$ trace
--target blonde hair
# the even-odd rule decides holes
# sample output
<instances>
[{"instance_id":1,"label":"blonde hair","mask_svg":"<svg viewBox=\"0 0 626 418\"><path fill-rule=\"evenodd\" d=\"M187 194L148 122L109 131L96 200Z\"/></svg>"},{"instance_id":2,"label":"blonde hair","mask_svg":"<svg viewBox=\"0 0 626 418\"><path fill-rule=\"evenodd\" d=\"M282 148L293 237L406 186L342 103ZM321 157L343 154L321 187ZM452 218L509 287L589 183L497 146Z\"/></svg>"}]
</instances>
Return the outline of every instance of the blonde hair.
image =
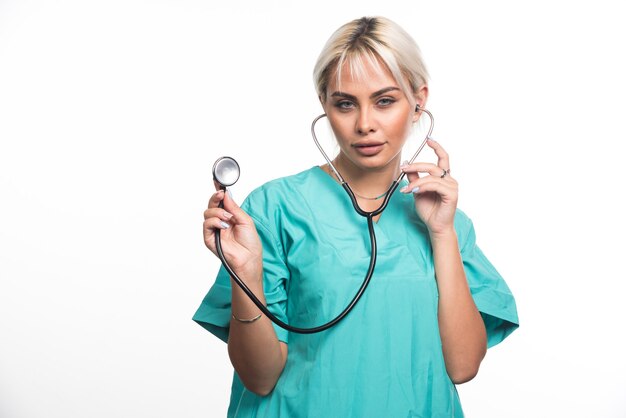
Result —
<instances>
[{"instance_id":1,"label":"blonde hair","mask_svg":"<svg viewBox=\"0 0 626 418\"><path fill-rule=\"evenodd\" d=\"M363 17L345 24L333 33L322 50L315 65L313 75L317 93L322 101L326 101L326 91L329 85L330 77L335 76L338 84L340 79L343 66L347 63L351 75L357 79L365 74L365 62L370 64L379 71L384 71L382 64L388 69L408 99L412 100L413 95L423 85L427 84L428 74L422 59L419 47L410 35L393 21L382 17Z\"/></svg>"}]
</instances>

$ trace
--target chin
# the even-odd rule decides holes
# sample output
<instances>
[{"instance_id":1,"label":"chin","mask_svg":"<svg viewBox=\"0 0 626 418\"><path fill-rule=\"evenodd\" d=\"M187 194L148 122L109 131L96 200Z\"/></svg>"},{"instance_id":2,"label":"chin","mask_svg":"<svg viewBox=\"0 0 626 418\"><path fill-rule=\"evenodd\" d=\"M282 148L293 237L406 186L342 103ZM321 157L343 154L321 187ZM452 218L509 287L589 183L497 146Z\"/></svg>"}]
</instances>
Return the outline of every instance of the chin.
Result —
<instances>
[{"instance_id":1,"label":"chin","mask_svg":"<svg viewBox=\"0 0 626 418\"><path fill-rule=\"evenodd\" d=\"M378 170L383 169L394 163L395 157L388 157L376 155L377 156L364 157L360 157L355 163L356 165L365 170Z\"/></svg>"}]
</instances>

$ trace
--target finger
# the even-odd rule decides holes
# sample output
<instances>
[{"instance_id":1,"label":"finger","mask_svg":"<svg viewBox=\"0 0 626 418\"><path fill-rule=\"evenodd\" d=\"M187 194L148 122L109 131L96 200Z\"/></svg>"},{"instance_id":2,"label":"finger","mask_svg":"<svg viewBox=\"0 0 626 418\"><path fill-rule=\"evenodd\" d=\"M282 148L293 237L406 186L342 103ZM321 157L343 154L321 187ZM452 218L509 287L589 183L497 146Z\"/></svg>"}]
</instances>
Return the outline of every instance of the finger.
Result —
<instances>
[{"instance_id":1,"label":"finger","mask_svg":"<svg viewBox=\"0 0 626 418\"><path fill-rule=\"evenodd\" d=\"M230 193L225 193L223 201L224 205L223 206L225 211L233 216L229 219L229 223L244 224L253 224L252 220L237 204L233 199Z\"/></svg>"},{"instance_id":2,"label":"finger","mask_svg":"<svg viewBox=\"0 0 626 418\"><path fill-rule=\"evenodd\" d=\"M216 208L220 205L218 204L223 201L225 193L223 190L218 190L211 196L208 204L208 208Z\"/></svg>"},{"instance_id":3,"label":"finger","mask_svg":"<svg viewBox=\"0 0 626 418\"><path fill-rule=\"evenodd\" d=\"M448 154L439 143L434 140L429 138L427 143L434 151L438 158L438 166L445 170L450 170L450 165L449 156Z\"/></svg>"},{"instance_id":4,"label":"finger","mask_svg":"<svg viewBox=\"0 0 626 418\"><path fill-rule=\"evenodd\" d=\"M443 168L435 164L431 163L422 162L418 162L407 166L402 166L401 168L408 176L408 173L416 172L419 173L427 173L432 176L442 177L443 173ZM408 178L411 180L411 177Z\"/></svg>"},{"instance_id":5,"label":"finger","mask_svg":"<svg viewBox=\"0 0 626 418\"><path fill-rule=\"evenodd\" d=\"M411 182L400 190L401 192L406 194L411 193L415 193L429 191L442 192L439 194L457 193L455 192L458 188L457 182L453 179L450 179L451 181L441 179L440 177L432 176L427 176Z\"/></svg>"},{"instance_id":6,"label":"finger","mask_svg":"<svg viewBox=\"0 0 626 418\"><path fill-rule=\"evenodd\" d=\"M426 193L434 193L440 196L441 200L445 202L454 202L458 200L458 190L456 185L447 182L435 181L424 183L410 190L415 196L419 196Z\"/></svg>"},{"instance_id":7,"label":"finger","mask_svg":"<svg viewBox=\"0 0 626 418\"><path fill-rule=\"evenodd\" d=\"M212 234L214 229L226 229L230 228L230 224L227 222L215 217L211 217L213 218L206 219L203 224L203 227L205 231L205 233L209 233Z\"/></svg>"},{"instance_id":8,"label":"finger","mask_svg":"<svg viewBox=\"0 0 626 418\"><path fill-rule=\"evenodd\" d=\"M419 177L419 171L413 169L414 164L408 164L408 161L404 161L400 166L400 168L406 175L409 182L417 181L416 180L420 178Z\"/></svg>"},{"instance_id":9,"label":"finger","mask_svg":"<svg viewBox=\"0 0 626 418\"><path fill-rule=\"evenodd\" d=\"M444 201L456 201L457 199L455 189L446 185L439 184L433 183L429 183L421 186L417 186L402 192L406 194L412 193L415 197L420 196L427 193L433 193L439 196Z\"/></svg>"},{"instance_id":10,"label":"finger","mask_svg":"<svg viewBox=\"0 0 626 418\"><path fill-rule=\"evenodd\" d=\"M210 218L218 218L222 220L223 221L229 221L233 216L232 214L221 208L209 208L204 211L204 219L206 220Z\"/></svg>"},{"instance_id":11,"label":"finger","mask_svg":"<svg viewBox=\"0 0 626 418\"><path fill-rule=\"evenodd\" d=\"M213 252L215 253L215 231L218 230L224 231L230 228L229 224L216 218L211 218L204 221L203 226L203 236L205 245Z\"/></svg>"}]
</instances>

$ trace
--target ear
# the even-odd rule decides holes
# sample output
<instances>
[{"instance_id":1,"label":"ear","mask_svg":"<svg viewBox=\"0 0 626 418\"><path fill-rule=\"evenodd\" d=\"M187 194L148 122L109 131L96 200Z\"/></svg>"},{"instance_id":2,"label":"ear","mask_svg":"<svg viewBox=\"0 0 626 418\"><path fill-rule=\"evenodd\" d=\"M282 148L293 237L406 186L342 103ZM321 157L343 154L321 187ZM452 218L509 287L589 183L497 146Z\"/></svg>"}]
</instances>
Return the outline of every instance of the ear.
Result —
<instances>
[{"instance_id":1,"label":"ear","mask_svg":"<svg viewBox=\"0 0 626 418\"><path fill-rule=\"evenodd\" d=\"M428 91L428 86L424 84L414 93L414 98L416 103L415 114L413 118L413 122L417 122L421 114L418 112L420 108L425 108L428 97L429 89Z\"/></svg>"}]
</instances>

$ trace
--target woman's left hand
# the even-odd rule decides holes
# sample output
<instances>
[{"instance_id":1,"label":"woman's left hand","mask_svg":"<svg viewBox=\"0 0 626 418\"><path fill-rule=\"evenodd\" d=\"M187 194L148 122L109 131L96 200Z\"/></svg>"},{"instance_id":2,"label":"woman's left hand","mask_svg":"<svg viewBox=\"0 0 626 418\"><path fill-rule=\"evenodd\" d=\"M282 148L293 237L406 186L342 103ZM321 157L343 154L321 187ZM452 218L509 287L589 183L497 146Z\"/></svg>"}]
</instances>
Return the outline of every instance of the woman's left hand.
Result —
<instances>
[{"instance_id":1,"label":"woman's left hand","mask_svg":"<svg viewBox=\"0 0 626 418\"><path fill-rule=\"evenodd\" d=\"M402 171L406 173L409 182L408 186L402 188L401 193L414 193L416 212L427 226L431 235L447 233L454 229L454 219L458 198L458 184L450 174L449 158L447 152L436 141L429 139L427 143L434 151L438 158L437 164L419 162L401 166ZM421 177L419 173L427 173L427 176Z\"/></svg>"}]
</instances>

